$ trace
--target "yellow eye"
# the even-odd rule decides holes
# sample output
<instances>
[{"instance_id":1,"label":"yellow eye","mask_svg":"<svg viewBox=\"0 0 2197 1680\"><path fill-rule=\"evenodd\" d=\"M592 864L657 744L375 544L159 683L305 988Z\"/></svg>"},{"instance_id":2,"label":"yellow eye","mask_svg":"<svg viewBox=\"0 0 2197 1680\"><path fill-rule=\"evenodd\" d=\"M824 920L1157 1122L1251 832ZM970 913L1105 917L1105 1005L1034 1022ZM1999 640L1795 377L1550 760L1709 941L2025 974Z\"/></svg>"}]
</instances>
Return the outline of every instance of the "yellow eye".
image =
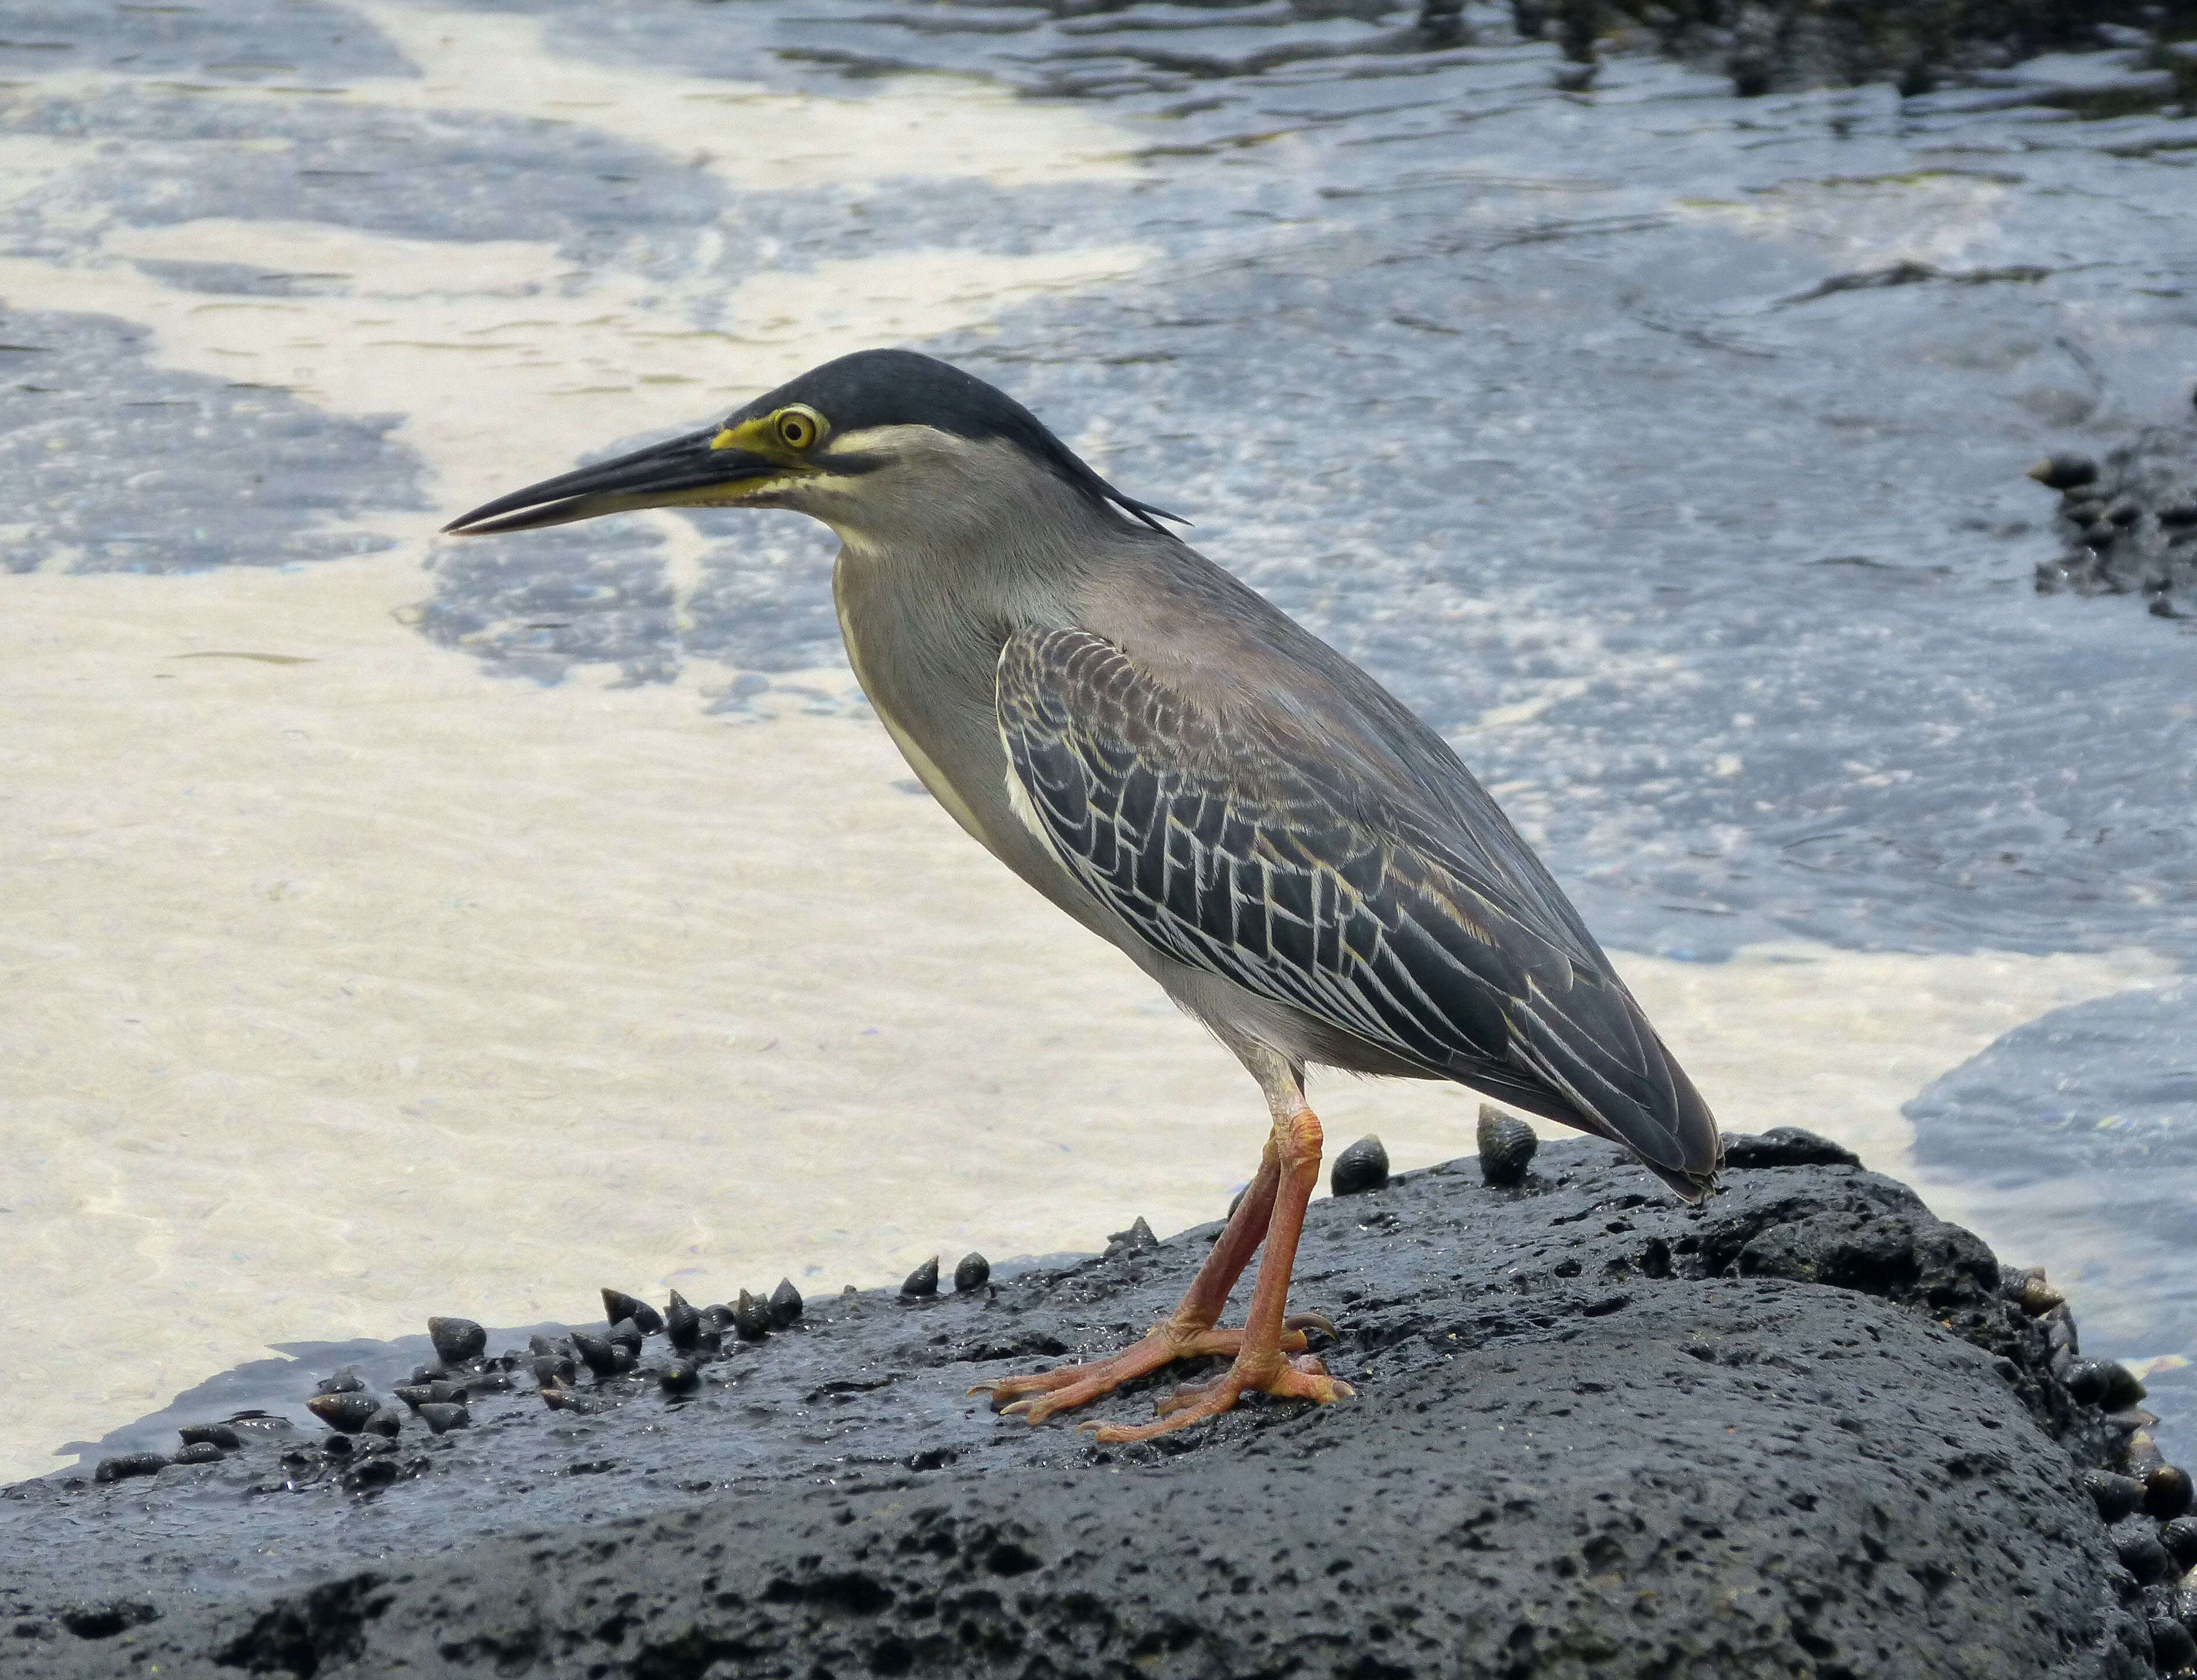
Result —
<instances>
[{"instance_id":1,"label":"yellow eye","mask_svg":"<svg viewBox=\"0 0 2197 1680\"><path fill-rule=\"evenodd\" d=\"M822 418L811 410L801 408L789 408L775 415L773 425L779 441L791 450L805 450L813 446L821 436L823 427Z\"/></svg>"}]
</instances>

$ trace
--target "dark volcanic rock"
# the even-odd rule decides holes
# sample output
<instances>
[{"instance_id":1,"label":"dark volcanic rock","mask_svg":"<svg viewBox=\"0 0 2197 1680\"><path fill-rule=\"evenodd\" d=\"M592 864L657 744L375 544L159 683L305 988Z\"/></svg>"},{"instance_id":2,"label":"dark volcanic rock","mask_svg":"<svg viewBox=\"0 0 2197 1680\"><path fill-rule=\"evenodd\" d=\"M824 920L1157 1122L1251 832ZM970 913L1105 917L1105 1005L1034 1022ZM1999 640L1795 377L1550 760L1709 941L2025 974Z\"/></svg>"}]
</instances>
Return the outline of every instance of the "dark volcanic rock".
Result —
<instances>
[{"instance_id":1,"label":"dark volcanic rock","mask_svg":"<svg viewBox=\"0 0 2197 1680\"><path fill-rule=\"evenodd\" d=\"M1032 1429L965 1395L972 1382L1118 1347L1168 1308L1209 1249L1211 1225L899 1312L838 1297L780 1334L669 1369L660 1351L590 1389L591 1411L484 1395L474 1428L335 1467L322 1450L247 1445L220 1463L118 1486L27 1482L0 1497L0 1612L13 1675L467 1673L680 1677L768 1675L1499 1677L1961 1676L2136 1680L2172 1613L2167 1585L2141 1586L2171 1554L2154 1519L2131 1514L2109 1535L2082 1475L2121 1466L2126 1433L2072 1399L2051 1372L2072 1321L2026 1313L1980 1242L1935 1219L1904 1187L1849 1165L1769 1166L1728 1173L1726 1192L1691 1213L1603 1144L1545 1144L1527 1187L1487 1189L1469 1161L1311 1209L1292 1301L1333 1314L1341 1335L1325 1357L1359 1397L1326 1409L1261 1403L1159 1443L1108 1450L1060 1423ZM125 1591L153 1615L89 1642L66 1623L85 1595ZM1174 1376L1136 1382L1090 1415L1136 1420Z\"/></svg>"},{"instance_id":2,"label":"dark volcanic rock","mask_svg":"<svg viewBox=\"0 0 2197 1680\"><path fill-rule=\"evenodd\" d=\"M2165 20L2167 38L2179 35L2189 22L2188 0L2175 0L2163 11L2133 0L1610 0L1609 10L1647 30L1663 50L1730 76L1734 92L1751 97L1777 90L1889 81L1910 97L1964 75L1998 70L2047 49L2096 48ZM1572 38L1595 32L1592 21L1561 31L1568 56L1591 62L1592 48L1581 51ZM1568 0L1593 19L1600 9L1594 0Z\"/></svg>"},{"instance_id":3,"label":"dark volcanic rock","mask_svg":"<svg viewBox=\"0 0 2197 1680\"><path fill-rule=\"evenodd\" d=\"M1859 1157L1843 1145L1800 1127L1782 1127L1760 1134L1733 1136L1726 1140L1724 1166L1733 1170L1808 1165L1858 1165Z\"/></svg>"},{"instance_id":4,"label":"dark volcanic rock","mask_svg":"<svg viewBox=\"0 0 2197 1680\"><path fill-rule=\"evenodd\" d=\"M2041 594L2067 589L2083 594L2136 594L2145 600L2153 615L2173 618L2197 617L2197 421L2147 429L2133 442L2112 451L2088 480L2072 470L2070 457L2055 456L2032 469L2032 476L2061 494L2056 524L2066 547L2059 559L2039 565L2035 582Z\"/></svg>"}]
</instances>

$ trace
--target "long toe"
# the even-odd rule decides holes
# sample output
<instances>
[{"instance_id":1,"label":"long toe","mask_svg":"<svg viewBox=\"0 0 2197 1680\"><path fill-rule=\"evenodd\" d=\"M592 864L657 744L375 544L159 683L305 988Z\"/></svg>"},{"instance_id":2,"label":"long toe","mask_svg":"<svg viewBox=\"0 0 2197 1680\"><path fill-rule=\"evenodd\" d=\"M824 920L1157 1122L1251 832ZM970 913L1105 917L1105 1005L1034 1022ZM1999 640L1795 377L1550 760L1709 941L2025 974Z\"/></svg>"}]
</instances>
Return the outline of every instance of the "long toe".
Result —
<instances>
[{"instance_id":1,"label":"long toe","mask_svg":"<svg viewBox=\"0 0 2197 1680\"><path fill-rule=\"evenodd\" d=\"M967 1390L967 1396L986 1395L994 1413L1005 1412L1025 1397L1046 1393L1073 1384L1086 1367L1067 1366L1051 1371L1017 1376L977 1382Z\"/></svg>"},{"instance_id":2,"label":"long toe","mask_svg":"<svg viewBox=\"0 0 2197 1680\"><path fill-rule=\"evenodd\" d=\"M1163 1324L1132 1347L1104 1360L1058 1368L1050 1371L988 1380L971 1387L969 1395L986 1394L995 1414L1022 1416L1033 1424L1108 1394L1125 1383L1180 1358L1236 1355L1243 1345L1244 1332L1239 1330L1185 1330ZM1290 1352L1305 1345L1300 1331L1283 1344Z\"/></svg>"},{"instance_id":3,"label":"long toe","mask_svg":"<svg viewBox=\"0 0 2197 1680\"><path fill-rule=\"evenodd\" d=\"M1160 1420L1143 1426L1087 1424L1083 1427L1101 1444L1139 1441L1170 1433L1231 1410L1243 1393L1256 1390L1281 1398L1306 1399L1322 1405L1355 1394L1351 1386L1327 1375L1324 1364L1315 1357L1307 1356L1285 1361L1269 1375L1233 1367L1214 1382L1177 1391L1159 1402Z\"/></svg>"},{"instance_id":4,"label":"long toe","mask_svg":"<svg viewBox=\"0 0 2197 1680\"><path fill-rule=\"evenodd\" d=\"M1226 1386L1226 1375L1210 1382L1183 1385L1156 1400L1154 1408L1156 1416L1162 1418L1170 1417L1180 1412L1200 1407L1216 1397L1216 1392ZM1240 1388L1230 1390L1222 1399L1219 1410L1226 1410L1240 1394ZM1199 1415L1214 1415L1209 1411Z\"/></svg>"},{"instance_id":5,"label":"long toe","mask_svg":"<svg viewBox=\"0 0 2197 1680\"><path fill-rule=\"evenodd\" d=\"M1130 1377L1109 1373L1094 1375L1067 1387L1043 1394L1023 1399L1003 1409L1003 1415L1020 1416L1034 1426L1063 1412L1092 1403L1116 1389Z\"/></svg>"},{"instance_id":6,"label":"long toe","mask_svg":"<svg viewBox=\"0 0 2197 1680\"><path fill-rule=\"evenodd\" d=\"M1139 1341L1107 1358L1037 1372L985 1380L969 1387L969 1396L985 1395L994 1414L1019 1416L1034 1424L1104 1397L1125 1383L1179 1359L1215 1357L1237 1358L1243 1349L1247 1331L1239 1328L1186 1329L1171 1321L1161 1324ZM1306 1312L1289 1316L1278 1341L1278 1351L1284 1355L1302 1353L1307 1346L1307 1330L1318 1330L1336 1340L1335 1325L1322 1314Z\"/></svg>"}]
</instances>

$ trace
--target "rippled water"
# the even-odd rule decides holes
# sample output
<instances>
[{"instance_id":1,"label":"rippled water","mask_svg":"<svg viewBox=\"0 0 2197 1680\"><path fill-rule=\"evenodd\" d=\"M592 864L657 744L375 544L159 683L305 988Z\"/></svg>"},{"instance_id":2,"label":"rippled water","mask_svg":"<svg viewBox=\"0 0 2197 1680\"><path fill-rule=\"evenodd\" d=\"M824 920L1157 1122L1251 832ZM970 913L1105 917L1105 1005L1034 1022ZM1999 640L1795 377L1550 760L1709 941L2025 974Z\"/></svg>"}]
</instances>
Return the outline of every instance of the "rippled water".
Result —
<instances>
[{"instance_id":1,"label":"rippled water","mask_svg":"<svg viewBox=\"0 0 2197 1680\"><path fill-rule=\"evenodd\" d=\"M1584 94L1557 89L1555 51L1471 9L1472 45L1428 53L1379 8L739 4L613 8L235 7L11 14L0 67L0 542L7 838L0 1256L58 1305L0 1463L21 1473L274 1343L387 1336L452 1309L504 1323L585 1315L588 1284L880 1279L940 1247L1081 1247L1140 1210L1162 1225L1210 1216L1251 1159L1262 1121L1242 1075L1104 954L1006 881L908 784L843 671L818 532L775 516L645 516L496 542L432 539L441 518L574 461L696 423L822 356L870 342L918 343L1007 385L1129 491L1191 516L1193 539L1380 675L1450 735L1545 853L1733 1130L1796 1122L1841 1136L2072 1289L2094 1349L2150 1362L2157 1405L2185 1433L2196 1312L2191 955L2197 947L2197 637L2125 601L2035 597L2052 505L2022 468L2183 411L2197 371L2196 122L2116 97L2120 55L2034 64L2005 86L1900 101L1882 87L1742 101L1684 67L1620 55ZM1335 1137L1377 1127L1405 1164L1464 1150L1469 1103L1397 1086L1343 1086L1322 1099ZM142 1348L90 1387L61 1379L119 1326Z\"/></svg>"}]
</instances>

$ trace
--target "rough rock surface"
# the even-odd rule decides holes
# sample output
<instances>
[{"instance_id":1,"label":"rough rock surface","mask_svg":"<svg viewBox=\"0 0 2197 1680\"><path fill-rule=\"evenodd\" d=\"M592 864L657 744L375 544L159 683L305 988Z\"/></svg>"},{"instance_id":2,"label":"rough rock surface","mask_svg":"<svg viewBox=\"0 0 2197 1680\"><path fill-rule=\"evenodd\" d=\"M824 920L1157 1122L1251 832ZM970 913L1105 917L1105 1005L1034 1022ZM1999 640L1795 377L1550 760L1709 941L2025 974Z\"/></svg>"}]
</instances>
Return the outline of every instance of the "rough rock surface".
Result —
<instances>
[{"instance_id":1,"label":"rough rock surface","mask_svg":"<svg viewBox=\"0 0 2197 1680\"><path fill-rule=\"evenodd\" d=\"M444 1372L470 1393L472 1427L432 1437L415 1417L335 1451L241 1421L222 1457L107 1484L48 1478L0 1497L0 1669L13 1676L270 1674L829 1675L1523 1677L2138 1677L2181 1637L2159 1521L2121 1513L2143 1417L2072 1398L2108 1385L2075 1361L2072 1324L2042 1280L2002 1270L1981 1243L1818 1139L1735 1140L1728 1192L1690 1213L1599 1143L1546 1146L1524 1185L1487 1187L1470 1159L1313 1208L1293 1298L1342 1325L1328 1358L1360 1397L1328 1410L1261 1405L1159 1444L1104 1450L1059 1424L1032 1431L963 1397L977 1379L1120 1343L1172 1302L1218 1227L932 1299L882 1291L825 1300L767 1339L700 1349L694 1397L666 1399L667 1336L648 1336L635 1370L598 1382L577 1371L556 1409L534 1392L537 1367L558 1387L559 1350ZM1157 1381L1097 1408L1100 1416L1141 1416Z\"/></svg>"},{"instance_id":2,"label":"rough rock surface","mask_svg":"<svg viewBox=\"0 0 2197 1680\"><path fill-rule=\"evenodd\" d=\"M2173 618L2197 617L2197 421L2148 428L2133 441L2110 452L2101 463L2079 455L2055 456L2032 472L2061 495L2055 524L2067 547L2060 559L2039 565L2036 584L2041 594L2068 589L2083 594L2140 594L2155 616Z\"/></svg>"}]
</instances>

